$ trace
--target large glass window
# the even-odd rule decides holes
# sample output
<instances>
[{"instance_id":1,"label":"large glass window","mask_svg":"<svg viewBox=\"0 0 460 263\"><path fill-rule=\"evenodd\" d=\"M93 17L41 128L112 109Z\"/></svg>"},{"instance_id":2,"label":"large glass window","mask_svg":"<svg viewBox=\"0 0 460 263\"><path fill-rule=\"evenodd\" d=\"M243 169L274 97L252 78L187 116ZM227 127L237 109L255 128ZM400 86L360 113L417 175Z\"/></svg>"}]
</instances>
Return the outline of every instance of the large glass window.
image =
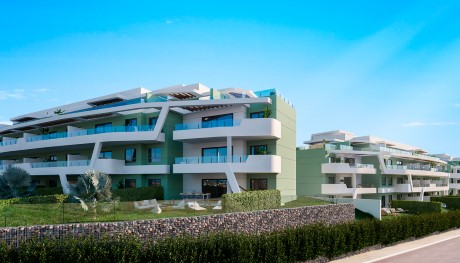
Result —
<instances>
[{"instance_id":1,"label":"large glass window","mask_svg":"<svg viewBox=\"0 0 460 263\"><path fill-rule=\"evenodd\" d=\"M213 198L217 198L222 196L222 195L227 193L227 180L225 179L203 179L202 182L202 192L205 193L210 193L210 197Z\"/></svg>"},{"instance_id":2,"label":"large glass window","mask_svg":"<svg viewBox=\"0 0 460 263\"><path fill-rule=\"evenodd\" d=\"M104 123L102 124L96 124L95 127L95 133L103 133L112 132L112 123Z\"/></svg>"},{"instance_id":3,"label":"large glass window","mask_svg":"<svg viewBox=\"0 0 460 263\"><path fill-rule=\"evenodd\" d=\"M205 163L219 163L226 162L227 160L227 147L213 147L211 148L203 148L202 151L202 162Z\"/></svg>"},{"instance_id":4,"label":"large glass window","mask_svg":"<svg viewBox=\"0 0 460 263\"><path fill-rule=\"evenodd\" d=\"M153 117L149 118L149 125L151 129L155 129L154 128L158 120L158 117Z\"/></svg>"},{"instance_id":5,"label":"large glass window","mask_svg":"<svg viewBox=\"0 0 460 263\"><path fill-rule=\"evenodd\" d=\"M385 196L382 196L381 199L381 207L385 207L386 203L386 199Z\"/></svg>"},{"instance_id":6,"label":"large glass window","mask_svg":"<svg viewBox=\"0 0 460 263\"><path fill-rule=\"evenodd\" d=\"M254 146L250 146L250 155L266 155L268 153L267 150L267 145L256 145Z\"/></svg>"},{"instance_id":7,"label":"large glass window","mask_svg":"<svg viewBox=\"0 0 460 263\"><path fill-rule=\"evenodd\" d=\"M250 113L250 118L262 118L264 117L264 113L265 112L262 111L258 112Z\"/></svg>"},{"instance_id":8,"label":"large glass window","mask_svg":"<svg viewBox=\"0 0 460 263\"><path fill-rule=\"evenodd\" d=\"M148 186L161 186L161 179L148 179Z\"/></svg>"},{"instance_id":9,"label":"large glass window","mask_svg":"<svg viewBox=\"0 0 460 263\"><path fill-rule=\"evenodd\" d=\"M149 162L154 163L160 163L161 161L161 148L150 148L148 152L148 158Z\"/></svg>"},{"instance_id":10,"label":"large glass window","mask_svg":"<svg viewBox=\"0 0 460 263\"><path fill-rule=\"evenodd\" d=\"M134 148L128 148L126 149L125 150L125 162L128 163L136 162L136 149Z\"/></svg>"},{"instance_id":11,"label":"large glass window","mask_svg":"<svg viewBox=\"0 0 460 263\"><path fill-rule=\"evenodd\" d=\"M233 115L232 113L230 114L220 115L204 117L202 119L202 128L222 127L223 127L233 126Z\"/></svg>"},{"instance_id":12,"label":"large glass window","mask_svg":"<svg viewBox=\"0 0 460 263\"><path fill-rule=\"evenodd\" d=\"M381 181L382 186L386 186L386 177L382 176Z\"/></svg>"},{"instance_id":13,"label":"large glass window","mask_svg":"<svg viewBox=\"0 0 460 263\"><path fill-rule=\"evenodd\" d=\"M253 190L267 190L267 179L251 179L250 182L250 189Z\"/></svg>"},{"instance_id":14,"label":"large glass window","mask_svg":"<svg viewBox=\"0 0 460 263\"><path fill-rule=\"evenodd\" d=\"M99 159L112 159L112 151L101 151L99 155Z\"/></svg>"},{"instance_id":15,"label":"large glass window","mask_svg":"<svg viewBox=\"0 0 460 263\"><path fill-rule=\"evenodd\" d=\"M49 182L49 187L57 187L57 180L53 179L51 179L47 182Z\"/></svg>"},{"instance_id":16,"label":"large glass window","mask_svg":"<svg viewBox=\"0 0 460 263\"><path fill-rule=\"evenodd\" d=\"M125 121L126 131L128 132L135 131L137 128L137 118L134 118L130 119L126 119Z\"/></svg>"},{"instance_id":17,"label":"large glass window","mask_svg":"<svg viewBox=\"0 0 460 263\"><path fill-rule=\"evenodd\" d=\"M125 179L125 188L136 188L136 179Z\"/></svg>"}]
</instances>

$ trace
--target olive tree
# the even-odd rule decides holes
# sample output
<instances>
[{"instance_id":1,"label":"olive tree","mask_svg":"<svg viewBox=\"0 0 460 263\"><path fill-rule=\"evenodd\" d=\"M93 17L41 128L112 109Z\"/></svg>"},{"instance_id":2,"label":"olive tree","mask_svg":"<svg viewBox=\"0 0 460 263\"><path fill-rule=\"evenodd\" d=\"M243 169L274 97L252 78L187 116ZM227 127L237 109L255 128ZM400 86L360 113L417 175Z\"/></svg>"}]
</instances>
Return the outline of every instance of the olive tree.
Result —
<instances>
[{"instance_id":1,"label":"olive tree","mask_svg":"<svg viewBox=\"0 0 460 263\"><path fill-rule=\"evenodd\" d=\"M30 189L30 184L31 178L29 173L25 170L21 168L12 166L6 169L0 176L0 196L3 198L9 198L20 197L30 195L32 189Z\"/></svg>"}]
</instances>

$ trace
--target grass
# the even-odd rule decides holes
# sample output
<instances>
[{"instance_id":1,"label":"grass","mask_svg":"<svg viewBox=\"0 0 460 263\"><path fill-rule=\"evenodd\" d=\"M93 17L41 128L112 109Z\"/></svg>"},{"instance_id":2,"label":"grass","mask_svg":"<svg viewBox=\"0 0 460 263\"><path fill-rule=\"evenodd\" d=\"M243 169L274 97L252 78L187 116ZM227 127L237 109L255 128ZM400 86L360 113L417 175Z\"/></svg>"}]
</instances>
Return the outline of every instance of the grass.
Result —
<instances>
[{"instance_id":1,"label":"grass","mask_svg":"<svg viewBox=\"0 0 460 263\"><path fill-rule=\"evenodd\" d=\"M90 211L84 211L78 203L65 203L63 204L20 204L10 205L4 208L0 213L0 227L52 224L72 223L83 222L95 222L93 216L95 215ZM163 213L159 214L153 214L149 209L141 210L135 209L132 202L121 202L114 205L108 205L106 210L99 206L96 222L124 221L137 220L144 220L175 217L187 217L217 214L223 213L223 210L213 210L212 206L208 206L206 211L195 211L187 208L182 210L172 209L169 201L165 201L166 205L161 207ZM298 199L287 203L279 208L289 208L329 204L331 203L308 197L299 197ZM211 203L215 203L214 199Z\"/></svg>"}]
</instances>

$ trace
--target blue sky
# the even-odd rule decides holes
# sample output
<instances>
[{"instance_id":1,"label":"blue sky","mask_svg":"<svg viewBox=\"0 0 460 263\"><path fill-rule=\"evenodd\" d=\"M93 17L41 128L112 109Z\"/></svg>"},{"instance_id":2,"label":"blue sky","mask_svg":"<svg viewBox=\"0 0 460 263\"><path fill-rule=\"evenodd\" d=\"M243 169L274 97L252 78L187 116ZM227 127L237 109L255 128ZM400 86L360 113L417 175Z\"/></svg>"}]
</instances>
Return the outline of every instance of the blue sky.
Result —
<instances>
[{"instance_id":1,"label":"blue sky","mask_svg":"<svg viewBox=\"0 0 460 263\"><path fill-rule=\"evenodd\" d=\"M297 107L297 144L301 145L312 133L340 129L353 132L357 135L373 135L421 147L433 153L446 153L459 157L460 105L460 3L456 1L281 1L236 1L226 4L216 1L96 1L78 1L73 4L57 1L0 1L0 123L4 123L14 116L140 86L150 89L155 89L178 84L202 83L213 88L237 87L255 90L276 88Z\"/></svg>"}]
</instances>

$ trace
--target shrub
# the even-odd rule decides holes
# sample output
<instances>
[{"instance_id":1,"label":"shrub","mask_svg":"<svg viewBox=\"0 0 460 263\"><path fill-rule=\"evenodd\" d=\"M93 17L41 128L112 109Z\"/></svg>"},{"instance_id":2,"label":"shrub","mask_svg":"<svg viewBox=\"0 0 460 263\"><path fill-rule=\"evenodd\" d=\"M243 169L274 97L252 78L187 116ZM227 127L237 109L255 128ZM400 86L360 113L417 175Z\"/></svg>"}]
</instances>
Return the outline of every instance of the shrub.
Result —
<instances>
[{"instance_id":1,"label":"shrub","mask_svg":"<svg viewBox=\"0 0 460 263\"><path fill-rule=\"evenodd\" d=\"M152 199L163 200L164 198L163 187L159 186L150 186L148 187L134 188L118 189L112 190L112 193L114 197L119 197L122 202L132 201L147 200Z\"/></svg>"},{"instance_id":2,"label":"shrub","mask_svg":"<svg viewBox=\"0 0 460 263\"><path fill-rule=\"evenodd\" d=\"M438 197L432 196L431 199L432 202L440 202L446 204L446 206L448 209L452 209L457 210L455 209L460 209L460 196L450 196Z\"/></svg>"},{"instance_id":3,"label":"shrub","mask_svg":"<svg viewBox=\"0 0 460 263\"><path fill-rule=\"evenodd\" d=\"M12 204L44 204L55 203L68 202L69 200L69 196L64 194L58 194L58 195L36 196L27 197L19 198L15 198L0 200L0 207L1 207Z\"/></svg>"},{"instance_id":4,"label":"shrub","mask_svg":"<svg viewBox=\"0 0 460 263\"><path fill-rule=\"evenodd\" d=\"M432 233L460 227L460 211L451 211L447 213L438 213L396 217L392 220L379 221L375 220L364 220L335 225L317 224L306 225L295 228L283 229L262 235L253 235L223 232L196 237L186 236L179 236L155 241L151 240L142 242L137 238L126 235L112 239L105 237L98 239L94 237L72 237L61 239L34 240L21 243L17 248L15 243L8 245L4 242L0 243L0 262L7 262L166 262L291 262L312 260L321 257L331 258L378 244L388 245L411 238L418 238Z\"/></svg>"},{"instance_id":5,"label":"shrub","mask_svg":"<svg viewBox=\"0 0 460 263\"><path fill-rule=\"evenodd\" d=\"M63 194L63 190L62 187L47 187L41 188L37 187L35 190L36 195L44 196L48 195Z\"/></svg>"},{"instance_id":6,"label":"shrub","mask_svg":"<svg viewBox=\"0 0 460 263\"><path fill-rule=\"evenodd\" d=\"M7 168L0 176L0 196L3 198L12 198L16 197L29 196L31 193L29 185L30 179L30 174L25 170L19 167L12 166Z\"/></svg>"},{"instance_id":7,"label":"shrub","mask_svg":"<svg viewBox=\"0 0 460 263\"><path fill-rule=\"evenodd\" d=\"M223 200L224 208L226 212L241 212L259 210L270 209L279 207L281 204L281 196L279 190L261 190L257 191L250 191L241 193L237 193L225 194L222 196Z\"/></svg>"},{"instance_id":8,"label":"shrub","mask_svg":"<svg viewBox=\"0 0 460 263\"><path fill-rule=\"evenodd\" d=\"M396 200L392 201L392 207L397 208L401 208L410 212L415 213L441 213L442 209L442 203L438 202L431 202L411 201L399 200Z\"/></svg>"}]
</instances>

